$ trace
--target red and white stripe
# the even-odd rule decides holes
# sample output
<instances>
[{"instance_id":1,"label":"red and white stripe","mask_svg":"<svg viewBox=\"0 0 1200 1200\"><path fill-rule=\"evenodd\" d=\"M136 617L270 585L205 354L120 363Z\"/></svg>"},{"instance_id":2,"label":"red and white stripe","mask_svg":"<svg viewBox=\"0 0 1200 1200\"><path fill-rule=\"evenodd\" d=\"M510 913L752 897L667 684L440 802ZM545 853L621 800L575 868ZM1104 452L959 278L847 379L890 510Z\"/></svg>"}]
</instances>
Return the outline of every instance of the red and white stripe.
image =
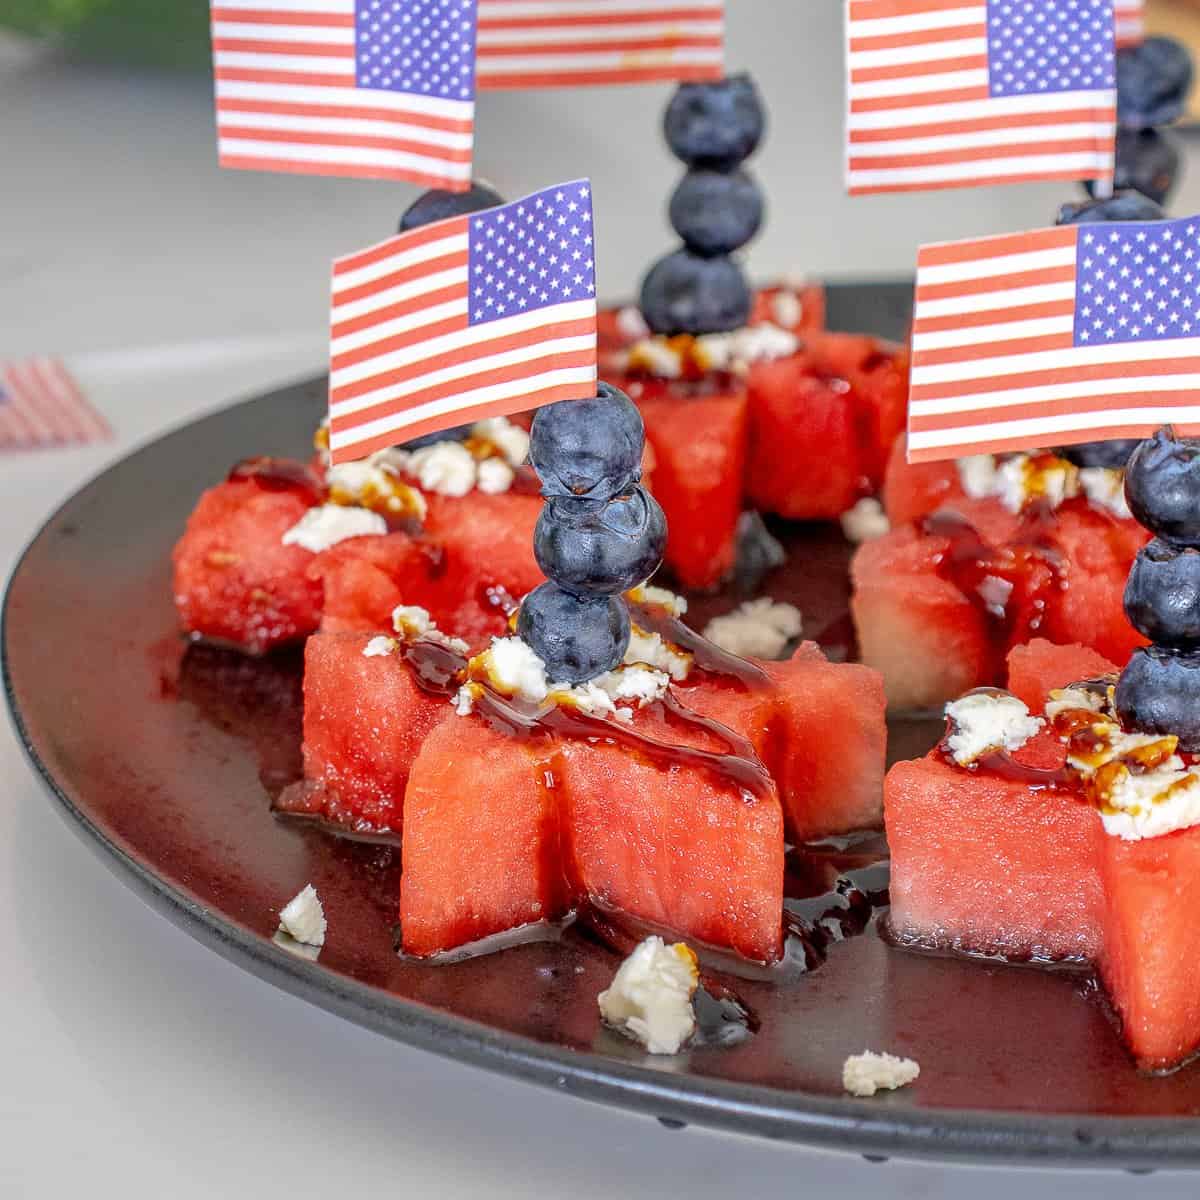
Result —
<instances>
[{"instance_id":1,"label":"red and white stripe","mask_svg":"<svg viewBox=\"0 0 1200 1200\"><path fill-rule=\"evenodd\" d=\"M850 194L920 190L1037 180L1111 177L1114 162L1115 90L1105 90L1004 97L989 96L986 25L987 6L979 0L846 0L848 98L846 179Z\"/></svg>"},{"instance_id":2,"label":"red and white stripe","mask_svg":"<svg viewBox=\"0 0 1200 1200\"><path fill-rule=\"evenodd\" d=\"M213 0L212 23L219 159L227 167L315 174L409 180L423 185L465 190L470 186L475 103L355 87L355 0Z\"/></svg>"},{"instance_id":3,"label":"red and white stripe","mask_svg":"<svg viewBox=\"0 0 1200 1200\"><path fill-rule=\"evenodd\" d=\"M1115 34L1117 47L1140 44L1144 37L1144 0L1114 0Z\"/></svg>"},{"instance_id":4,"label":"red and white stripe","mask_svg":"<svg viewBox=\"0 0 1200 1200\"><path fill-rule=\"evenodd\" d=\"M469 218L465 215L412 231L334 262L330 378L330 449L334 463L356 459L405 440L457 424L518 412L550 402L594 395L597 380L595 299L572 301L473 326L468 322Z\"/></svg>"},{"instance_id":5,"label":"red and white stripe","mask_svg":"<svg viewBox=\"0 0 1200 1200\"><path fill-rule=\"evenodd\" d=\"M477 87L487 89L633 83L667 80L717 80L724 75L724 0L547 0L478 0Z\"/></svg>"},{"instance_id":6,"label":"red and white stripe","mask_svg":"<svg viewBox=\"0 0 1200 1200\"><path fill-rule=\"evenodd\" d=\"M1096 439L1147 436L1168 420L1186 434L1200 433L1200 337L1074 347L1077 227L1058 228L920 248L914 314L907 456L911 462L934 461L978 453L1067 444Z\"/></svg>"},{"instance_id":7,"label":"red and white stripe","mask_svg":"<svg viewBox=\"0 0 1200 1200\"><path fill-rule=\"evenodd\" d=\"M83 444L109 439L113 436L111 427L86 399L70 374L59 360L49 357L36 357L24 360L0 363L0 449L29 449L48 446Z\"/></svg>"}]
</instances>

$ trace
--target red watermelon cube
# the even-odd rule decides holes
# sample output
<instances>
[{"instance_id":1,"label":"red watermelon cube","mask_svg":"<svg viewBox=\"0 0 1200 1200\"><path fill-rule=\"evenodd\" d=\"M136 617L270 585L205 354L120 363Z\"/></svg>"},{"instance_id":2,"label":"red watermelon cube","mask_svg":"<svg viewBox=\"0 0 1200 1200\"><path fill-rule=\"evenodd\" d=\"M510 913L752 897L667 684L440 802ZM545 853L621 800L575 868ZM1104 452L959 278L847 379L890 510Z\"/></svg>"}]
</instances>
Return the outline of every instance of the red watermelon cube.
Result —
<instances>
[{"instance_id":1,"label":"red watermelon cube","mask_svg":"<svg viewBox=\"0 0 1200 1200\"><path fill-rule=\"evenodd\" d=\"M318 627L322 598L321 585L306 574L314 554L296 544L285 545L281 538L317 501L307 489L269 486L250 476L226 481L205 492L189 518L184 534L174 548L174 599L184 631L214 642L230 644L256 656L285 643L301 640Z\"/></svg>"},{"instance_id":2,"label":"red watermelon cube","mask_svg":"<svg viewBox=\"0 0 1200 1200\"><path fill-rule=\"evenodd\" d=\"M368 633L318 634L309 639L305 648L304 699L304 782L285 791L276 804L277 811L321 819L363 836L400 834L405 791L412 763L427 736L453 712L447 700L420 689L413 674L398 655L364 655L373 635Z\"/></svg>"},{"instance_id":3,"label":"red watermelon cube","mask_svg":"<svg viewBox=\"0 0 1200 1200\"><path fill-rule=\"evenodd\" d=\"M880 488L892 446L903 430L907 405L908 357L902 349L863 334L827 333L811 336L795 356L754 364L749 375L749 430L746 489L753 506L792 519L833 519Z\"/></svg>"},{"instance_id":4,"label":"red watermelon cube","mask_svg":"<svg viewBox=\"0 0 1200 1200\"><path fill-rule=\"evenodd\" d=\"M955 461L908 463L906 457L906 438L902 435L894 443L885 470L881 498L887 517L893 527L915 521L943 507L955 508L966 498Z\"/></svg>"},{"instance_id":5,"label":"red watermelon cube","mask_svg":"<svg viewBox=\"0 0 1200 1200\"><path fill-rule=\"evenodd\" d=\"M1106 832L1098 812L1077 787L1043 787L985 770L960 769L935 750L921 760L894 765L885 781L885 816L892 863L890 923L900 943L918 949L984 954L1022 963L1067 959L1089 963L1096 969L1119 1019L1122 1038L1142 1070L1175 1069L1200 1050L1200 996L1191 966L1200 952L1200 936L1189 916L1200 902L1200 826L1140 840L1125 840ZM1012 689L1034 710L1042 709L1049 690L1115 670L1085 646L1056 646L1039 638L1010 655ZM1016 754L1017 761L1036 767L1058 767L1064 759L1064 745L1053 733L1043 731Z\"/></svg>"}]
</instances>

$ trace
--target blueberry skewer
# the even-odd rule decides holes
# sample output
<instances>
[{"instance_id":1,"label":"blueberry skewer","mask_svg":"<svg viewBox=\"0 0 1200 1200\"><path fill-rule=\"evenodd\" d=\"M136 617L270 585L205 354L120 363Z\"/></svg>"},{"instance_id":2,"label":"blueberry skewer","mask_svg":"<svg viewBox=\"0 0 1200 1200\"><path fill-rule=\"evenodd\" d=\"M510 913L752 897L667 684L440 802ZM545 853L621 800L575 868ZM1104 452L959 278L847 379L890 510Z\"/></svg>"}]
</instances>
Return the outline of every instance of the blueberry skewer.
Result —
<instances>
[{"instance_id":1,"label":"blueberry skewer","mask_svg":"<svg viewBox=\"0 0 1200 1200\"><path fill-rule=\"evenodd\" d=\"M666 541L666 519L660 506L640 484L645 432L639 411L622 391L601 381L593 398L555 403L537 410L531 429L530 460L541 482L545 504L535 531L535 556L548 581L523 599L516 631L545 663L548 677L556 683L583 683L621 664L630 640L630 619L622 594L648 579L660 564Z\"/></svg>"},{"instance_id":2,"label":"blueberry skewer","mask_svg":"<svg viewBox=\"0 0 1200 1200\"><path fill-rule=\"evenodd\" d=\"M1193 77L1193 65L1186 47L1168 37L1150 36L1137 45L1119 49L1116 56L1117 130L1113 187L1116 192L1135 191L1162 205L1176 183L1181 156L1174 136L1160 128L1181 118ZM1095 194L1092 180L1084 184L1090 194Z\"/></svg>"},{"instance_id":3,"label":"blueberry skewer","mask_svg":"<svg viewBox=\"0 0 1200 1200\"><path fill-rule=\"evenodd\" d=\"M1134 517L1157 536L1138 552L1123 595L1127 618L1152 644L1136 651L1120 677L1115 694L1116 708L1127 727L1154 734L1177 734L1182 752L1200 752L1200 441L1177 439L1168 427L1138 445L1127 463L1125 483L1126 497Z\"/></svg>"},{"instance_id":4,"label":"blueberry skewer","mask_svg":"<svg viewBox=\"0 0 1200 1200\"><path fill-rule=\"evenodd\" d=\"M764 205L761 190L741 164L755 152L765 129L765 113L753 81L744 73L711 83L682 83L664 113L664 132L670 149L689 168L672 195L668 215L684 245L656 262L643 280L639 303L646 323L656 335L703 334L729 331L745 325L751 313L752 293L740 266L730 255L754 237L762 222Z\"/></svg>"}]
</instances>

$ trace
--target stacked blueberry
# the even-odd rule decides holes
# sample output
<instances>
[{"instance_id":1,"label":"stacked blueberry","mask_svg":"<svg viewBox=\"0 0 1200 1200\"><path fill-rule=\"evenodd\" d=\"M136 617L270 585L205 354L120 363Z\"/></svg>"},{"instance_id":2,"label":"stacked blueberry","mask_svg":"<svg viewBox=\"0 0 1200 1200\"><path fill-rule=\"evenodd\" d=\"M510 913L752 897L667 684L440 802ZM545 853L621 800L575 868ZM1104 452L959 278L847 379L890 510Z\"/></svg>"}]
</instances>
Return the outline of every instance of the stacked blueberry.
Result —
<instances>
[{"instance_id":1,"label":"stacked blueberry","mask_svg":"<svg viewBox=\"0 0 1200 1200\"><path fill-rule=\"evenodd\" d=\"M1162 205L1177 179L1180 156L1176 140L1161 128L1182 116L1194 72L1189 52L1172 38L1156 36L1117 52L1116 75L1118 126L1115 162L1114 189L1136 191Z\"/></svg>"},{"instance_id":2,"label":"stacked blueberry","mask_svg":"<svg viewBox=\"0 0 1200 1200\"><path fill-rule=\"evenodd\" d=\"M402 214L398 228L400 234L432 223L498 206L504 203L503 198L488 185L478 181L473 181L466 192L454 192L442 189L432 189L423 193ZM469 435L472 426L463 425L434 432L403 443L403 448L413 450L448 440L461 441Z\"/></svg>"},{"instance_id":3,"label":"stacked blueberry","mask_svg":"<svg viewBox=\"0 0 1200 1200\"><path fill-rule=\"evenodd\" d=\"M1136 651L1122 674L1116 690L1116 707L1126 725L1152 734L1179 734L1181 750L1200 753L1200 441L1176 439L1169 428L1140 443L1128 461L1125 485L1127 501L1136 519L1156 536L1138 554L1129 576L1124 598L1126 612L1133 626L1154 644Z\"/></svg>"},{"instance_id":4,"label":"stacked blueberry","mask_svg":"<svg viewBox=\"0 0 1200 1200\"><path fill-rule=\"evenodd\" d=\"M639 305L650 329L659 334L702 334L732 330L747 324L753 297L740 267L730 255L754 237L763 221L763 196L757 184L740 166L756 149L764 132L765 114L753 81L743 74L712 83L686 83L680 86L665 112L664 131L671 150L689 168L671 198L669 213L672 224L685 245L658 261L644 277Z\"/></svg>"},{"instance_id":5,"label":"stacked blueberry","mask_svg":"<svg viewBox=\"0 0 1200 1200\"><path fill-rule=\"evenodd\" d=\"M535 557L549 581L530 593L521 604L517 632L544 662L551 681L575 684L590 680L622 663L630 638L630 618L621 594L649 579L660 564L666 541L666 519L660 506L640 484L645 429L638 410L623 392L601 381L594 398L560 402L538 409L531 428L530 460L541 481L545 504L535 531Z\"/></svg>"}]
</instances>

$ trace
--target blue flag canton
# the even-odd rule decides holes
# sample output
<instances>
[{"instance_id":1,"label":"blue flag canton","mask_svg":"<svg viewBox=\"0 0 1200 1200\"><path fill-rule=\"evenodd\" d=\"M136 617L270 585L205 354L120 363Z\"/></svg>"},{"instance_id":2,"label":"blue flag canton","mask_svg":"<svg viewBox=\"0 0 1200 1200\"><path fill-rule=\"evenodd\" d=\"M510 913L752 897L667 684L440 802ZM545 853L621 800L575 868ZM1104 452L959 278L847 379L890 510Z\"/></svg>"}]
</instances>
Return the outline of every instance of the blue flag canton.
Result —
<instances>
[{"instance_id":1,"label":"blue flag canton","mask_svg":"<svg viewBox=\"0 0 1200 1200\"><path fill-rule=\"evenodd\" d=\"M1115 54L1113 0L987 0L987 28L989 91L992 97L1024 96L1084 90L1101 90L1115 87Z\"/></svg>"},{"instance_id":2,"label":"blue flag canton","mask_svg":"<svg viewBox=\"0 0 1200 1200\"><path fill-rule=\"evenodd\" d=\"M1169 221L1105 223L1077 227L1074 345L1078 347L1189 337L1200 327L1200 219L1188 218Z\"/></svg>"},{"instance_id":3,"label":"blue flag canton","mask_svg":"<svg viewBox=\"0 0 1200 1200\"><path fill-rule=\"evenodd\" d=\"M590 183L584 180L545 189L523 199L470 217L469 248L469 323L473 325L514 316L570 301L594 299L596 289Z\"/></svg>"},{"instance_id":4,"label":"blue flag canton","mask_svg":"<svg viewBox=\"0 0 1200 1200\"><path fill-rule=\"evenodd\" d=\"M477 17L475 0L355 0L356 87L408 93L417 96L454 100L470 100L474 98Z\"/></svg>"}]
</instances>

